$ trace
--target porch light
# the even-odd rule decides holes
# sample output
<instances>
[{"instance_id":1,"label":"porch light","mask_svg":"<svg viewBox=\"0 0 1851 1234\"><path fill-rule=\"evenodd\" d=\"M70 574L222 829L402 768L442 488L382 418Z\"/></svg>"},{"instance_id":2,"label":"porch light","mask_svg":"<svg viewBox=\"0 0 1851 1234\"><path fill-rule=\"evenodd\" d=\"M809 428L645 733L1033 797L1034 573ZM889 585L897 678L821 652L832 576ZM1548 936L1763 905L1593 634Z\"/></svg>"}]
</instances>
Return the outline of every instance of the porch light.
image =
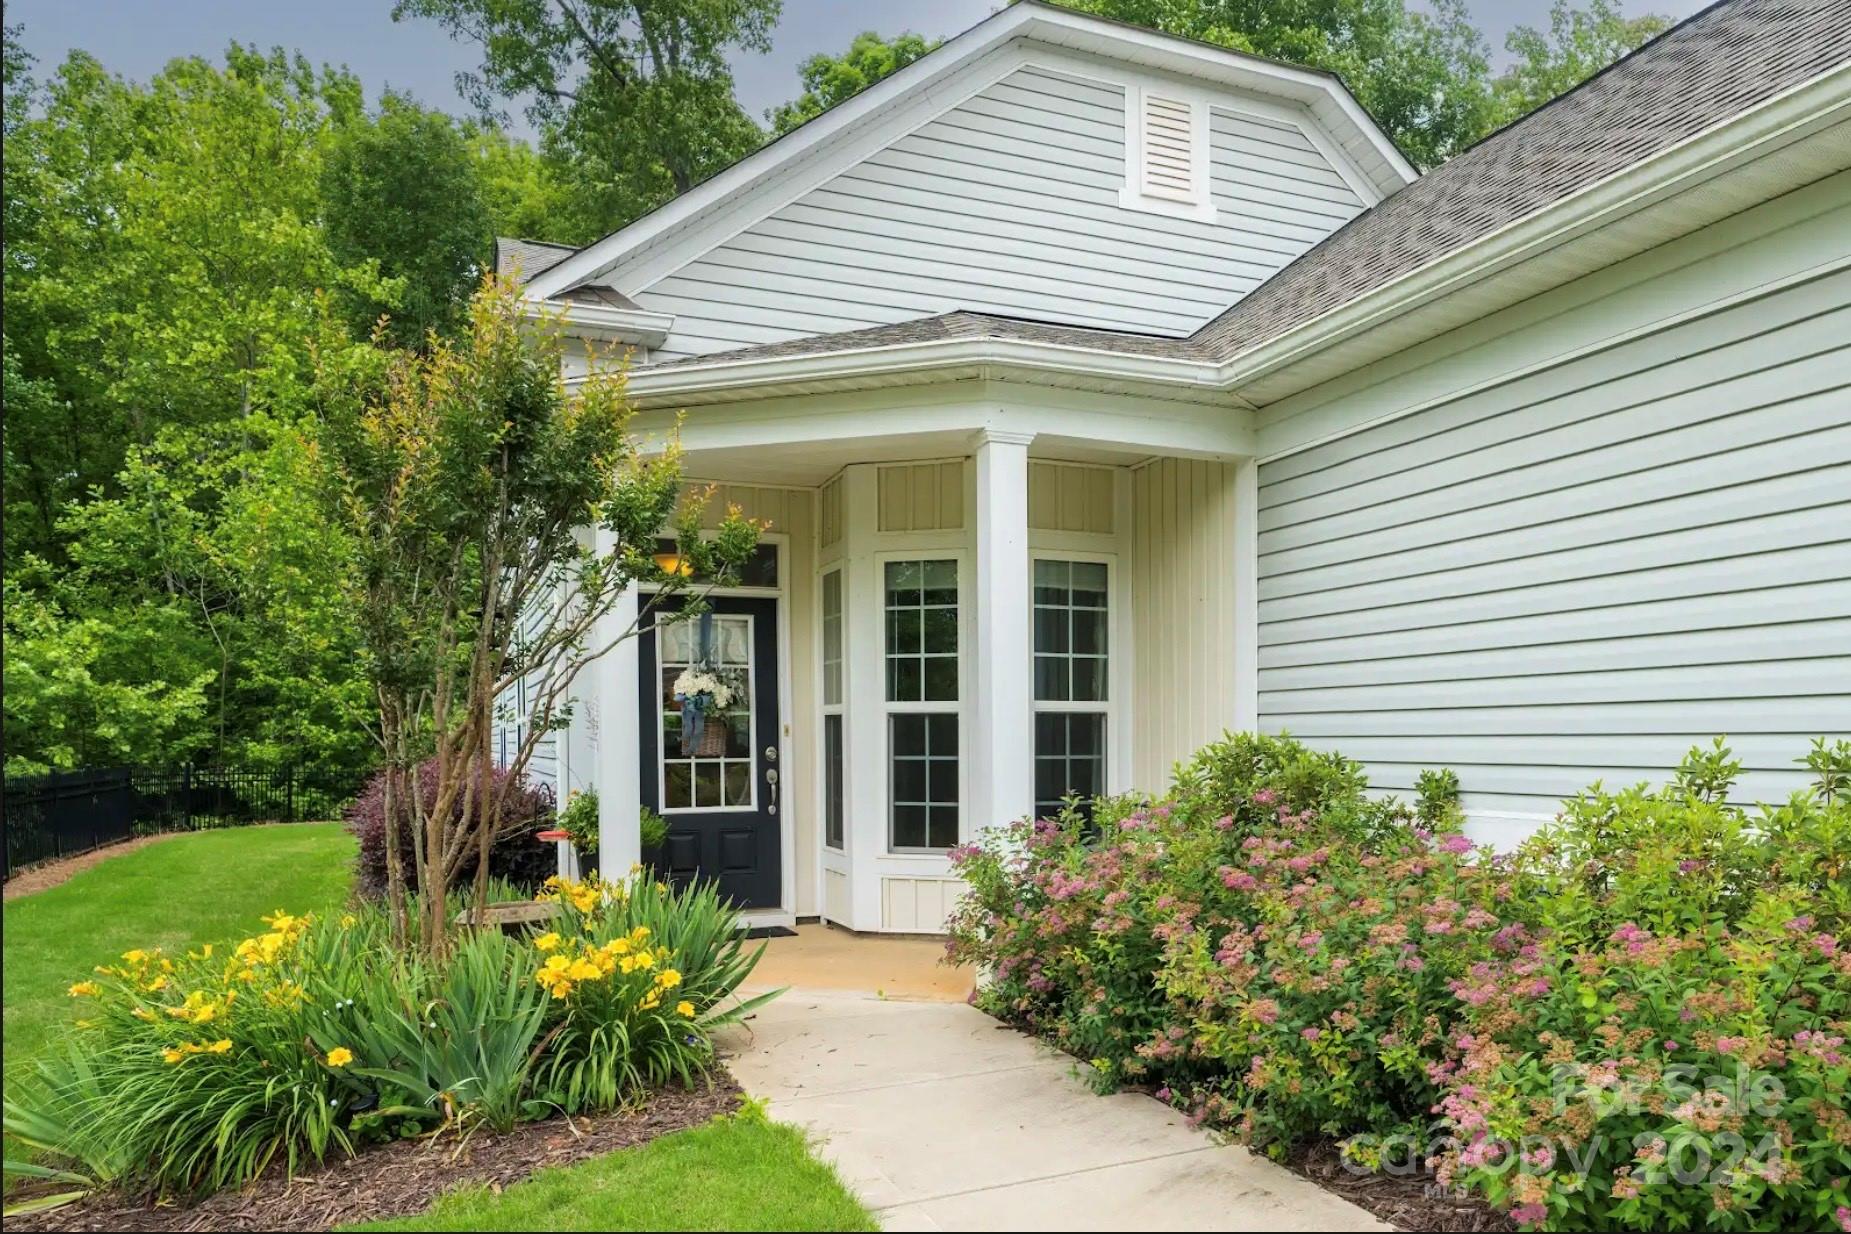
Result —
<instances>
[{"instance_id":1,"label":"porch light","mask_svg":"<svg viewBox=\"0 0 1851 1234\"><path fill-rule=\"evenodd\" d=\"M665 573L691 577L694 571L692 563L686 560L674 548L664 551L659 551L653 555L653 560L657 567Z\"/></svg>"}]
</instances>

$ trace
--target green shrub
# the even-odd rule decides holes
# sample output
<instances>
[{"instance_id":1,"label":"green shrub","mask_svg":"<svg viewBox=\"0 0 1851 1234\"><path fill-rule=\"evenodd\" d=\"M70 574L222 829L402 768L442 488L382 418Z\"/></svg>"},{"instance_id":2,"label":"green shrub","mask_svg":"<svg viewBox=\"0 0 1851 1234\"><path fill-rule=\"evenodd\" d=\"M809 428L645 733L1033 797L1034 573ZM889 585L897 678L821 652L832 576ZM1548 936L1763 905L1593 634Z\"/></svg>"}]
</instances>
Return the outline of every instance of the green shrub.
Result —
<instances>
[{"instance_id":1,"label":"green shrub","mask_svg":"<svg viewBox=\"0 0 1851 1234\"><path fill-rule=\"evenodd\" d=\"M1477 1190L1527 1223L1553 1228L1750 1228L1770 1214L1806 1226L1836 1215L1851 1164L1851 1120L1844 1117L1851 910L1851 812L1835 746L1814 748L1818 789L1753 817L1727 801L1737 764L1723 745L1693 752L1669 789L1585 792L1517 853L1495 860L1458 833L1457 779L1445 771L1422 775L1417 808L1371 798L1357 765L1282 737L1239 735L1207 748L1182 769L1162 801L1102 801L1095 833L1075 814L1007 827L953 853L971 890L952 920L951 955L987 970L979 1005L1038 1031L1084 1061L1102 1088L1132 1083L1271 1152L1306 1137L1342 1137L1357 1168L1428 1162L1446 1181ZM1662 1185L1636 1154L1711 1152L1711 1170L1728 1166L1727 1137L1752 1131L1774 1145L1774 1164L1736 1163L1702 1186ZM1741 1093L1706 1082L1750 1067L1774 1076L1784 1095L1776 1110L1741 1109ZM1683 1063L1695 1064L1696 1086L1671 1098L1663 1083ZM1610 1100L1620 1083L1647 1094L1624 1106Z\"/></svg>"},{"instance_id":2,"label":"green shrub","mask_svg":"<svg viewBox=\"0 0 1851 1234\"><path fill-rule=\"evenodd\" d=\"M1738 766L1721 742L1691 752L1671 786L1659 791L1591 789L1567 803L1559 819L1521 847L1511 863L1512 897L1539 940L1532 950L1486 959L1461 989L1457 1056L1441 1068L1447 1091L1441 1111L1452 1140L1437 1155L1440 1177L1483 1193L1525 1223L1553 1228L1712 1229L1816 1228L1844 1219L1851 1162L1851 1050L1851 808L1828 787L1752 814L1727 800Z\"/></svg>"},{"instance_id":3,"label":"green shrub","mask_svg":"<svg viewBox=\"0 0 1851 1234\"><path fill-rule=\"evenodd\" d=\"M598 796L595 790L575 790L569 794L565 807L559 814L558 826L567 832L570 841L581 855L596 855L599 843L599 811Z\"/></svg>"},{"instance_id":4,"label":"green shrub","mask_svg":"<svg viewBox=\"0 0 1851 1234\"><path fill-rule=\"evenodd\" d=\"M563 1107L574 1111L612 1109L645 1085L695 1081L714 1064L709 1033L759 1002L724 1004L759 958L744 947L736 917L709 888L672 892L651 882L564 884L554 883L557 908L550 929L516 940L494 930L464 932L441 962L392 941L385 910L375 903L332 919L272 913L263 930L227 952L209 947L179 957L139 948L70 987L84 1011L65 1050L46 1059L6 1103L6 1133L39 1151L40 1163L17 1170L47 1182L109 1184L161 1193L205 1192L250 1181L275 1161L294 1169L378 1138L511 1125Z\"/></svg>"}]
</instances>

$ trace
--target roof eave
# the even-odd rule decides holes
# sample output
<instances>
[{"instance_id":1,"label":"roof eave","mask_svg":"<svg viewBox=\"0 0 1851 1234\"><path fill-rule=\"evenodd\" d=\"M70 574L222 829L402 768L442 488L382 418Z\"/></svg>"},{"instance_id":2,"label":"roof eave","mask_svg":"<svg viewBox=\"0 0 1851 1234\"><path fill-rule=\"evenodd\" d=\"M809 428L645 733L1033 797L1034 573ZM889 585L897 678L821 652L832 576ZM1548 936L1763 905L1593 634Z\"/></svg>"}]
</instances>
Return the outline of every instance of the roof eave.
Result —
<instances>
[{"instance_id":1,"label":"roof eave","mask_svg":"<svg viewBox=\"0 0 1851 1234\"><path fill-rule=\"evenodd\" d=\"M1025 379L1097 380L1196 398L1220 390L1213 364L1198 360L1142 355L991 336L920 341L796 355L690 363L662 369L637 368L628 377L628 394L645 407L698 397L704 401L773 397L792 388L820 382L857 386L874 386L936 373L979 367Z\"/></svg>"},{"instance_id":2,"label":"roof eave","mask_svg":"<svg viewBox=\"0 0 1851 1234\"><path fill-rule=\"evenodd\" d=\"M567 302L530 297L522 301L523 312L530 318L556 321L570 336L602 342L618 342L645 348L659 347L665 342L674 322L674 315L644 310L628 310L605 305L580 302Z\"/></svg>"}]
</instances>

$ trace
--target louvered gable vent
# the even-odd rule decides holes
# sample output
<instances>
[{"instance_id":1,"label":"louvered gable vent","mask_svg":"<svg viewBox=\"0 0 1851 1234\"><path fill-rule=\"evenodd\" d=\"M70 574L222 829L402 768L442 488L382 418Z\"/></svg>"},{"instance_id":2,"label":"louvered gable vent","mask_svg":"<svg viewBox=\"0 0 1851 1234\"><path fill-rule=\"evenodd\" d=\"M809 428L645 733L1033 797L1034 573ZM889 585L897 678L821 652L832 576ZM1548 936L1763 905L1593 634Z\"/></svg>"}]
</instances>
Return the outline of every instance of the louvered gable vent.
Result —
<instances>
[{"instance_id":1,"label":"louvered gable vent","mask_svg":"<svg viewBox=\"0 0 1851 1234\"><path fill-rule=\"evenodd\" d=\"M1195 198L1194 142L1192 108L1188 103L1147 93L1143 95L1142 142L1143 187L1145 192L1186 200Z\"/></svg>"},{"instance_id":2,"label":"louvered gable vent","mask_svg":"<svg viewBox=\"0 0 1851 1234\"><path fill-rule=\"evenodd\" d=\"M1119 194L1120 205L1129 209L1212 222L1216 213L1209 191L1206 101L1159 85L1152 87L1134 83L1126 86L1126 145L1125 182Z\"/></svg>"}]
</instances>

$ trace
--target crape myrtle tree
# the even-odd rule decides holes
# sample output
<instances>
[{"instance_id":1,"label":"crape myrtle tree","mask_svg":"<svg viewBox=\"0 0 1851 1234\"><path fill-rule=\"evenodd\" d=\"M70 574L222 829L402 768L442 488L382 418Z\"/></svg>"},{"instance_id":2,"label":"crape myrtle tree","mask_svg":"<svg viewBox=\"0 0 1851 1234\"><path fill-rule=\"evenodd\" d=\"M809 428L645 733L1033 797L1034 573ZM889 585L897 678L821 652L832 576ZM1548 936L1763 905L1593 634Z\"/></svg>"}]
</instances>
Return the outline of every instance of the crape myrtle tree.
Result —
<instances>
[{"instance_id":1,"label":"crape myrtle tree","mask_svg":"<svg viewBox=\"0 0 1851 1234\"><path fill-rule=\"evenodd\" d=\"M409 798L423 937L434 952L446 947L446 893L464 865L475 856L477 911L486 904L488 860L504 796L546 735L566 723L572 686L583 670L637 631L666 597L731 579L756 544L759 527L730 508L710 533L701 531L709 493L683 498L679 449L645 452L628 431L634 408L626 396L624 366L599 364L570 392L561 377L562 342L556 321L525 316L514 284L490 275L469 305L466 328L456 340L436 339L420 352L392 349L383 329L370 356L330 347L320 376L318 444L325 455L326 499L353 547L345 574L378 707L375 732L385 763L388 818ZM523 680L530 703L525 732L498 787L491 768L496 701ZM397 827L387 827L388 894L394 921L404 931L408 907ZM659 588L632 622L619 626L613 611L628 587L641 581ZM669 524L679 532L683 558L674 572L655 564L654 539ZM428 790L411 771L428 754L438 771ZM678 619L700 608L696 594Z\"/></svg>"}]
</instances>

